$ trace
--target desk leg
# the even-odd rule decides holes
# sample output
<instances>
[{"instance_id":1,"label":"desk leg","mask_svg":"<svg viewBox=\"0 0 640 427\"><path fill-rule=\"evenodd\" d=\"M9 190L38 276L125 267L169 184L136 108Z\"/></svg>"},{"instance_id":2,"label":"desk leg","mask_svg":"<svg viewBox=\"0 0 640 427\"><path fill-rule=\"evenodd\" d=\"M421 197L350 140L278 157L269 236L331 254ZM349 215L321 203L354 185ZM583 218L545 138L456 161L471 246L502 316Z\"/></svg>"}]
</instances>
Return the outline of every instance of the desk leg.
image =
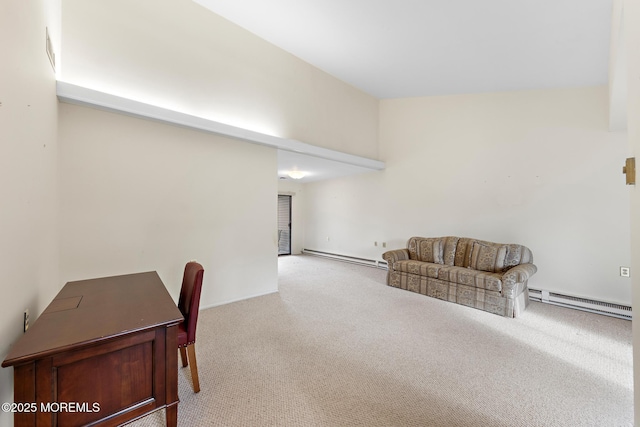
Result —
<instances>
[{"instance_id":1,"label":"desk leg","mask_svg":"<svg viewBox=\"0 0 640 427\"><path fill-rule=\"evenodd\" d=\"M177 427L178 401L179 403L178 392L178 360L177 355L178 351L177 338L177 333L178 329L177 325L167 326L166 335L166 347L165 349L166 355L166 423L167 427Z\"/></svg>"},{"instance_id":2,"label":"desk leg","mask_svg":"<svg viewBox=\"0 0 640 427\"><path fill-rule=\"evenodd\" d=\"M169 427L177 427L177 423L178 403L171 405L166 408L166 426Z\"/></svg>"},{"instance_id":3,"label":"desk leg","mask_svg":"<svg viewBox=\"0 0 640 427\"><path fill-rule=\"evenodd\" d=\"M36 378L35 373L36 371L35 362L31 362L26 364L14 366L14 403L32 403L37 402L36 387ZM36 420L36 412L14 412L14 427L33 426L37 425Z\"/></svg>"}]
</instances>

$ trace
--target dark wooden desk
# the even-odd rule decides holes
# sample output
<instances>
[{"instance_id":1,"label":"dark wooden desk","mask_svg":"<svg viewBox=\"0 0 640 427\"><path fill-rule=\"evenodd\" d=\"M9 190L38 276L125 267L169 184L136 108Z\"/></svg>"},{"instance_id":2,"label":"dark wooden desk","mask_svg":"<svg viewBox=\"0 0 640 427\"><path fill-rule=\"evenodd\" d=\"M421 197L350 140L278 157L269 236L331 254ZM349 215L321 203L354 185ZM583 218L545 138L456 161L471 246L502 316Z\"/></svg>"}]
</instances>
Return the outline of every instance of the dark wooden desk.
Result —
<instances>
[{"instance_id":1,"label":"dark wooden desk","mask_svg":"<svg viewBox=\"0 0 640 427\"><path fill-rule=\"evenodd\" d=\"M177 388L177 325L184 319L155 271L135 274L71 282L67 283L28 331L16 342L3 362L2 367L14 366L15 426L37 426L118 425L137 418L159 409L166 408L167 426L177 426L178 393Z\"/></svg>"}]
</instances>

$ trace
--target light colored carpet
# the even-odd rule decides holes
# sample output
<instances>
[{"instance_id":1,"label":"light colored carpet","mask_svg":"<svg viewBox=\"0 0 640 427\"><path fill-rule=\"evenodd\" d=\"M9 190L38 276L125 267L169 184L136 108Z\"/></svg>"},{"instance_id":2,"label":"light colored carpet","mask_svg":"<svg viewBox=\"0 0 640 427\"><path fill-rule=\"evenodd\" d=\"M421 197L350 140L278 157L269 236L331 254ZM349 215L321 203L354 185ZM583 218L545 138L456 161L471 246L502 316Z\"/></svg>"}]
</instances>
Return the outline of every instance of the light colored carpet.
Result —
<instances>
[{"instance_id":1,"label":"light colored carpet","mask_svg":"<svg viewBox=\"0 0 640 427\"><path fill-rule=\"evenodd\" d=\"M201 311L196 345L202 392L193 394L189 368L179 369L179 425L184 426L539 426L633 426L633 402L631 322L594 314L533 302L521 318L511 319L386 286L384 270L308 256L291 256L279 258L279 293ZM164 426L164 412L160 411L129 425L139 427Z\"/></svg>"}]
</instances>

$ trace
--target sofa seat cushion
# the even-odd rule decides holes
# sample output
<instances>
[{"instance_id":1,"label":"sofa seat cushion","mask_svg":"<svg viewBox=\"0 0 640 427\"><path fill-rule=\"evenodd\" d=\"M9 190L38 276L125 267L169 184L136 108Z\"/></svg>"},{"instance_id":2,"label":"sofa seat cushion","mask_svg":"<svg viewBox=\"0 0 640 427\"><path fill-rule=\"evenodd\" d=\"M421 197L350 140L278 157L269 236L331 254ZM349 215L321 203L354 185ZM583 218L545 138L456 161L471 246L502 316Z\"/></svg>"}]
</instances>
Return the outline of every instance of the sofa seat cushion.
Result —
<instances>
[{"instance_id":1,"label":"sofa seat cushion","mask_svg":"<svg viewBox=\"0 0 640 427\"><path fill-rule=\"evenodd\" d=\"M445 266L441 264L411 260L402 260L394 263L393 266L393 270L395 271L418 275L433 278L438 278L439 276L438 272L440 268Z\"/></svg>"},{"instance_id":2,"label":"sofa seat cushion","mask_svg":"<svg viewBox=\"0 0 640 427\"><path fill-rule=\"evenodd\" d=\"M487 290L499 292L502 290L502 274L475 270L468 268L452 266L443 266L438 271L438 279L463 285L471 286Z\"/></svg>"}]
</instances>

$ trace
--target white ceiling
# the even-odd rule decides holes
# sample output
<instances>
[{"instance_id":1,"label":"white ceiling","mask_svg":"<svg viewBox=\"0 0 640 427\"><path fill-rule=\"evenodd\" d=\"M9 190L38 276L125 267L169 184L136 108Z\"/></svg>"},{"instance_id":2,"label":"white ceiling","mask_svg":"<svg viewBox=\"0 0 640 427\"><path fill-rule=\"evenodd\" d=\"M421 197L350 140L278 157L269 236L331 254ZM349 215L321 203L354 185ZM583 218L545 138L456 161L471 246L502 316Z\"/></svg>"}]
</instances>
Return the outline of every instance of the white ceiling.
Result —
<instances>
[{"instance_id":1,"label":"white ceiling","mask_svg":"<svg viewBox=\"0 0 640 427\"><path fill-rule=\"evenodd\" d=\"M290 0L194 0L208 9L324 71L380 99L391 98L575 87L607 84L613 0ZM324 179L348 174L349 167L279 152L279 176L285 170L306 168L317 173L302 180Z\"/></svg>"},{"instance_id":2,"label":"white ceiling","mask_svg":"<svg viewBox=\"0 0 640 427\"><path fill-rule=\"evenodd\" d=\"M202 5L264 39L340 79L378 98L391 98L601 85L607 83L612 0L295 0L194 0Z\"/></svg>"}]
</instances>

